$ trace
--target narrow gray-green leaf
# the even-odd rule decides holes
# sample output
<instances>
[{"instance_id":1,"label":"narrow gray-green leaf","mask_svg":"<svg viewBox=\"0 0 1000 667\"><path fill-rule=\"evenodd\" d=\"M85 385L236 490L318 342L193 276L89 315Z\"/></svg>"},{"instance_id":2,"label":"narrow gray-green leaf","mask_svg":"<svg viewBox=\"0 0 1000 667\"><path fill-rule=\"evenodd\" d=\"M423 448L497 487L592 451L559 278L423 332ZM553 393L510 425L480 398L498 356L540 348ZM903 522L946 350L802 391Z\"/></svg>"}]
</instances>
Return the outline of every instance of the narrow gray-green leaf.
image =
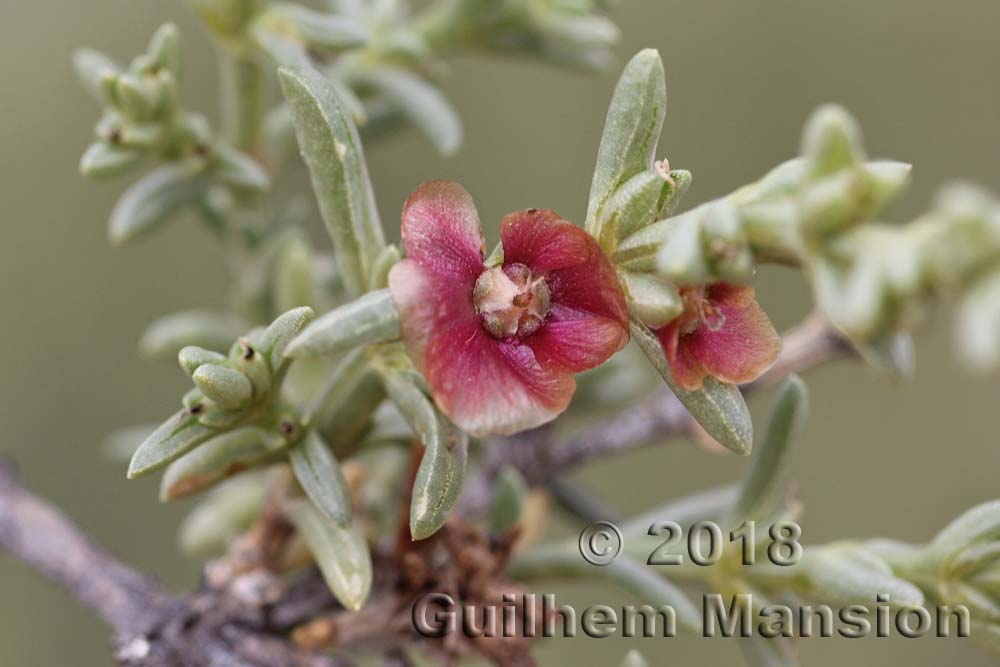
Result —
<instances>
[{"instance_id":1,"label":"narrow gray-green leaf","mask_svg":"<svg viewBox=\"0 0 1000 667\"><path fill-rule=\"evenodd\" d=\"M601 211L616 189L633 176L651 167L666 111L666 91L663 65L658 52L652 48L640 52L629 62L619 80L608 112L591 187L586 222L587 229L595 236L600 237L598 226Z\"/></svg>"},{"instance_id":2,"label":"narrow gray-green leaf","mask_svg":"<svg viewBox=\"0 0 1000 667\"><path fill-rule=\"evenodd\" d=\"M877 595L888 595L888 602L894 608L909 608L923 605L924 595L915 585L893 575L891 569L879 557L857 545L830 545L803 551L802 562L788 569L797 569L809 588L804 593L815 599L843 604L870 604Z\"/></svg>"},{"instance_id":3,"label":"narrow gray-green leaf","mask_svg":"<svg viewBox=\"0 0 1000 667\"><path fill-rule=\"evenodd\" d=\"M634 317L652 327L664 326L679 315L684 308L677 288L667 280L654 274L628 271L620 271L618 275L625 290L629 311Z\"/></svg>"},{"instance_id":4,"label":"narrow gray-green leaf","mask_svg":"<svg viewBox=\"0 0 1000 667\"><path fill-rule=\"evenodd\" d=\"M314 317L314 311L308 307L299 307L291 310L276 318L261 335L259 345L262 351L269 359L273 374L282 373L287 361L286 349L291 341Z\"/></svg>"},{"instance_id":5,"label":"narrow gray-green leaf","mask_svg":"<svg viewBox=\"0 0 1000 667\"><path fill-rule=\"evenodd\" d=\"M310 501L296 498L285 503L283 509L310 549L329 588L340 603L348 610L356 611L363 606L371 590L372 578L372 563L366 538L357 524L353 522L349 527L341 527L323 514Z\"/></svg>"},{"instance_id":6,"label":"narrow gray-green leaf","mask_svg":"<svg viewBox=\"0 0 1000 667\"><path fill-rule=\"evenodd\" d=\"M400 250L394 245L388 245L380 254L376 261L369 278L369 291L375 291L383 289L388 286L388 275L393 266L401 260L402 256Z\"/></svg>"},{"instance_id":7,"label":"narrow gray-green leaf","mask_svg":"<svg viewBox=\"0 0 1000 667\"><path fill-rule=\"evenodd\" d=\"M185 347L179 351L177 357L180 367L189 375L193 375L198 368L206 364L223 364L226 360L226 356L219 352L205 349L197 346L192 345Z\"/></svg>"},{"instance_id":8,"label":"narrow gray-green leaf","mask_svg":"<svg viewBox=\"0 0 1000 667\"><path fill-rule=\"evenodd\" d=\"M413 123L431 142L439 152L445 155L452 155L461 144L463 133L461 121L455 109L437 87L403 69L394 67L378 67L358 73L357 77L377 89Z\"/></svg>"},{"instance_id":9,"label":"narrow gray-green leaf","mask_svg":"<svg viewBox=\"0 0 1000 667\"><path fill-rule=\"evenodd\" d=\"M108 89L104 79L114 76L121 71L120 67L110 58L104 54L92 49L84 48L73 52L73 65L79 79L87 91L98 101L102 103L110 102L107 93Z\"/></svg>"},{"instance_id":10,"label":"narrow gray-green leaf","mask_svg":"<svg viewBox=\"0 0 1000 667\"><path fill-rule=\"evenodd\" d=\"M289 357L302 358L321 356L333 356L361 345L398 339L400 335L398 311L388 289L383 289L368 293L353 301L323 315L308 325L291 343L286 350Z\"/></svg>"},{"instance_id":11,"label":"narrow gray-green leaf","mask_svg":"<svg viewBox=\"0 0 1000 667\"><path fill-rule=\"evenodd\" d=\"M250 34L258 47L280 66L291 67L311 67L311 59L307 50L300 42L276 30L270 28L265 24L258 24L251 29Z\"/></svg>"},{"instance_id":12,"label":"narrow gray-green leaf","mask_svg":"<svg viewBox=\"0 0 1000 667\"><path fill-rule=\"evenodd\" d=\"M252 158L225 144L221 144L216 147L217 161L215 168L215 173L221 181L231 186L248 190L263 191L270 187L270 178L261 166Z\"/></svg>"},{"instance_id":13,"label":"narrow gray-green leaf","mask_svg":"<svg viewBox=\"0 0 1000 667\"><path fill-rule=\"evenodd\" d=\"M670 197L673 190L673 184L664 178L657 170L647 169L636 174L616 189L601 211L599 223L604 235L613 237L615 241L620 241L643 227L656 221L661 206L661 202Z\"/></svg>"},{"instance_id":14,"label":"narrow gray-green leaf","mask_svg":"<svg viewBox=\"0 0 1000 667\"><path fill-rule=\"evenodd\" d=\"M272 299L275 309L282 312L299 307L316 305L318 291L313 274L313 258L309 245L302 237L294 236L288 240L274 259L272 271Z\"/></svg>"},{"instance_id":15,"label":"narrow gray-green leaf","mask_svg":"<svg viewBox=\"0 0 1000 667\"><path fill-rule=\"evenodd\" d=\"M419 385L419 376L401 349L395 349L392 357L379 358L374 365L382 378L386 392L411 426L421 437L425 451L416 475L411 502L410 528L412 537L417 540L424 539L432 535L445 523L461 492L468 455L468 437L440 414Z\"/></svg>"},{"instance_id":16,"label":"narrow gray-green leaf","mask_svg":"<svg viewBox=\"0 0 1000 667\"><path fill-rule=\"evenodd\" d=\"M137 449L131 460L128 472L128 478L135 478L162 468L214 435L216 431L199 424L197 415L193 415L186 409L175 414L158 427Z\"/></svg>"},{"instance_id":17,"label":"narrow gray-green leaf","mask_svg":"<svg viewBox=\"0 0 1000 667\"><path fill-rule=\"evenodd\" d=\"M528 492L528 487L523 477L517 469L506 465L500 472L496 482L493 503L490 515L490 529L493 534L502 534L520 522L524 507L525 497Z\"/></svg>"},{"instance_id":18,"label":"narrow gray-green leaf","mask_svg":"<svg viewBox=\"0 0 1000 667\"><path fill-rule=\"evenodd\" d=\"M302 35L311 45L331 49L340 49L364 45L371 37L370 32L363 23L350 17L319 12L300 5L287 2L273 3L267 14L291 21Z\"/></svg>"},{"instance_id":19,"label":"narrow gray-green leaf","mask_svg":"<svg viewBox=\"0 0 1000 667\"><path fill-rule=\"evenodd\" d=\"M159 27L151 38L148 49L149 56L153 58L158 65L171 73L175 79L179 78L180 72L180 35L176 25L168 22Z\"/></svg>"},{"instance_id":20,"label":"narrow gray-green leaf","mask_svg":"<svg viewBox=\"0 0 1000 667\"><path fill-rule=\"evenodd\" d=\"M270 446L267 432L257 427L249 426L224 433L210 439L172 463L167 469L161 481L160 500L167 501L195 494L229 477L275 459L276 453L275 448Z\"/></svg>"},{"instance_id":21,"label":"narrow gray-green leaf","mask_svg":"<svg viewBox=\"0 0 1000 667\"><path fill-rule=\"evenodd\" d=\"M112 178L127 173L142 162L143 152L136 150L110 144L104 141L96 141L88 147L81 159L79 168L82 175L90 178L99 179Z\"/></svg>"},{"instance_id":22,"label":"narrow gray-green leaf","mask_svg":"<svg viewBox=\"0 0 1000 667\"><path fill-rule=\"evenodd\" d=\"M184 519L179 529L178 538L181 550L186 555L194 557L205 557L221 555L230 541L247 530L258 517L266 495L267 485L260 476L252 474L229 480L208 494Z\"/></svg>"},{"instance_id":23,"label":"narrow gray-green leaf","mask_svg":"<svg viewBox=\"0 0 1000 667\"><path fill-rule=\"evenodd\" d=\"M740 455L747 455L751 452L753 439L753 427L749 411L738 387L720 382L711 377L706 378L702 389L688 392L676 386L660 343L643 323L633 321L631 325L632 335L654 367L688 411L713 438L728 449Z\"/></svg>"},{"instance_id":24,"label":"narrow gray-green leaf","mask_svg":"<svg viewBox=\"0 0 1000 667\"><path fill-rule=\"evenodd\" d=\"M359 296L365 289L370 270L385 244L358 132L338 97L334 85L320 73L306 68L280 68L279 73L281 87L292 111L299 146L309 171L322 216L334 245L345 286L351 296Z\"/></svg>"},{"instance_id":25,"label":"narrow gray-green leaf","mask_svg":"<svg viewBox=\"0 0 1000 667\"><path fill-rule=\"evenodd\" d=\"M131 186L118 201L111 215L109 230L111 243L120 244L132 241L150 232L171 218L187 206L195 204L206 191L207 184L204 178L191 174L178 166L164 166L148 174Z\"/></svg>"},{"instance_id":26,"label":"narrow gray-green leaf","mask_svg":"<svg viewBox=\"0 0 1000 667\"><path fill-rule=\"evenodd\" d=\"M207 363L199 365L192 375L192 379L197 387L204 395L222 408L233 410L244 408L249 404L253 394L253 388L249 379L242 373L234 369L220 365Z\"/></svg>"},{"instance_id":27,"label":"narrow gray-green leaf","mask_svg":"<svg viewBox=\"0 0 1000 667\"><path fill-rule=\"evenodd\" d=\"M338 462L328 446L315 431L310 430L302 442L290 450L289 456L295 475L300 485L316 507L328 517L343 527L347 527L351 521L352 513L351 495Z\"/></svg>"},{"instance_id":28,"label":"narrow gray-green leaf","mask_svg":"<svg viewBox=\"0 0 1000 667\"><path fill-rule=\"evenodd\" d=\"M338 455L348 454L358 446L360 437L368 427L374 411L385 398L385 392L380 378L370 366L363 348L345 355L333 369L324 387L315 400L312 409L311 421Z\"/></svg>"},{"instance_id":29,"label":"narrow gray-green leaf","mask_svg":"<svg viewBox=\"0 0 1000 667\"><path fill-rule=\"evenodd\" d=\"M1000 500L994 500L974 507L966 511L955 519L936 536L932 542L932 548L937 551L945 552L951 554L958 552L974 542L1000 539Z\"/></svg>"},{"instance_id":30,"label":"narrow gray-green leaf","mask_svg":"<svg viewBox=\"0 0 1000 667\"><path fill-rule=\"evenodd\" d=\"M740 497L734 509L735 525L745 519L764 520L769 518L785 491L783 487L785 481L791 447L805 419L808 409L808 391L804 382L797 376L793 375L786 380L779 392L762 442L757 446L752 465L742 487Z\"/></svg>"}]
</instances>

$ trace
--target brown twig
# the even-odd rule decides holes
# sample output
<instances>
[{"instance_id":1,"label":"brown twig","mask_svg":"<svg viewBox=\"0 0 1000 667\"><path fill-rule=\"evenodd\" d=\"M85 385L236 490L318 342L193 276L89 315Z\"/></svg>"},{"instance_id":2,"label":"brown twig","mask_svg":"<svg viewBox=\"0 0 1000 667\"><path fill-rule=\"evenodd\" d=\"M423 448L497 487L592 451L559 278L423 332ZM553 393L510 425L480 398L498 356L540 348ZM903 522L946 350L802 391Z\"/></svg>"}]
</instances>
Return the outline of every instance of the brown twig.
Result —
<instances>
[{"instance_id":1,"label":"brown twig","mask_svg":"<svg viewBox=\"0 0 1000 667\"><path fill-rule=\"evenodd\" d=\"M98 615L113 631L118 664L139 667L260 667L281 665L288 667L346 667L350 664L339 658L299 651L276 633L261 610L241 608L223 591L208 589L180 599L165 593L154 581L131 568L88 539L60 510L27 490L19 483L11 463L0 459L0 547L64 588ZM303 599L317 598L312 590L297 592Z\"/></svg>"}]
</instances>

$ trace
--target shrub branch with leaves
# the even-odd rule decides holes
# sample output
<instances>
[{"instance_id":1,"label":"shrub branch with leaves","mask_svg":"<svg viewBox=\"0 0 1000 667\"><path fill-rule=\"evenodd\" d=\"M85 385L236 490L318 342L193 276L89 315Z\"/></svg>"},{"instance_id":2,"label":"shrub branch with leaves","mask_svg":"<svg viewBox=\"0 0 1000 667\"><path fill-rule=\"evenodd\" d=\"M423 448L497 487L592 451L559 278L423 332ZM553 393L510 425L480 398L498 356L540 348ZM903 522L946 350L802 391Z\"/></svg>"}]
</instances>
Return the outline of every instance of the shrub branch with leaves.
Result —
<instances>
[{"instance_id":1,"label":"shrub branch with leaves","mask_svg":"<svg viewBox=\"0 0 1000 667\"><path fill-rule=\"evenodd\" d=\"M131 243L184 213L194 213L219 239L234 281L226 311L193 310L166 316L147 329L140 347L150 358L176 357L194 385L175 414L155 428L117 434L114 451L130 456L129 478L162 470L162 500L204 494L180 530L183 551L210 559L204 591L179 603L110 567L108 586L128 591L113 602L87 599L116 629L123 664L348 664L361 650L409 665L409 653L478 654L500 665L532 665L531 642L515 639L432 641L415 635L408 605L417 594L446 587L467 604L486 605L540 577L605 578L641 602L672 605L682 629L696 632L700 621L687 589L754 596L755 606L776 600L869 605L881 593L899 610L930 603L968 605L976 639L1000 647L1000 509L994 501L969 510L924 546L878 539L808 546L794 566L746 565L731 549L712 567L647 568L650 522L667 518L685 526L712 519L725 529L797 519L802 508L788 491L789 457L806 411L806 386L796 374L826 361L857 356L899 377L913 372L911 335L937 303L955 302L958 356L975 372L1000 366L1000 201L972 185L947 185L930 211L907 225L883 223L879 212L907 183L909 164L867 158L855 120L839 106L821 107L806 123L800 154L735 192L683 211L680 202L693 177L657 152L667 104L664 68L656 50L641 51L627 64L612 97L581 227L546 209L520 209L500 221L500 245L487 250L473 197L456 183L432 180L416 189L401 212L402 248L387 243L362 143L407 122L446 155L457 150L463 136L459 116L434 83L445 57L469 49L521 54L586 69L606 65L617 33L598 0L434 0L414 8L401 1L331 0L324 9L260 0L190 0L215 41L223 73L221 130L181 103L177 92L182 63L178 31L167 24L126 68L94 50L79 51L74 61L83 84L105 108L80 167L88 178L111 178L149 168L121 197L109 221L112 242ZM623 522L627 551L612 567L593 568L580 558L575 542L541 541L550 496L580 522L609 517L601 501L560 479L572 467L669 438L688 437L754 457L743 482L676 500ZM759 264L794 266L812 289L817 311L781 339L749 286ZM314 248L303 231L311 210L269 191L290 165L294 146L301 155L333 250ZM0 543L76 590L80 582L19 537L19 516L0 510ZM797 665L794 646L779 638L742 642L749 665ZM743 395L780 382L771 418L758 442ZM103 559L55 518L50 528L86 564ZM0 491L26 506L36 502L4 474ZM119 607L139 596L154 612L125 620ZM284 99L268 110L265 81L275 71ZM666 384L658 389L636 379L648 361ZM622 666L647 664L633 651ZM177 619L192 612L194 631Z\"/></svg>"}]
</instances>

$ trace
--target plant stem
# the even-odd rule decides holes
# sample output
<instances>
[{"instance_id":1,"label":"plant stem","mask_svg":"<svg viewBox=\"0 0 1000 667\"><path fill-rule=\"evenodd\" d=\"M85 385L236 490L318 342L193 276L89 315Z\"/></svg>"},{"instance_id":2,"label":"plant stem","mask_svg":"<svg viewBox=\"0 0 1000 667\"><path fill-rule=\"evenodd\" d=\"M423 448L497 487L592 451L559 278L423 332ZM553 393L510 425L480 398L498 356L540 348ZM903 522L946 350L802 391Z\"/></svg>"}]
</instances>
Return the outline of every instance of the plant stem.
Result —
<instances>
[{"instance_id":1,"label":"plant stem","mask_svg":"<svg viewBox=\"0 0 1000 667\"><path fill-rule=\"evenodd\" d=\"M222 129L227 140L236 148L256 158L260 158L260 141L264 110L263 100L264 86L263 68L253 55L222 45L220 49L220 69Z\"/></svg>"}]
</instances>

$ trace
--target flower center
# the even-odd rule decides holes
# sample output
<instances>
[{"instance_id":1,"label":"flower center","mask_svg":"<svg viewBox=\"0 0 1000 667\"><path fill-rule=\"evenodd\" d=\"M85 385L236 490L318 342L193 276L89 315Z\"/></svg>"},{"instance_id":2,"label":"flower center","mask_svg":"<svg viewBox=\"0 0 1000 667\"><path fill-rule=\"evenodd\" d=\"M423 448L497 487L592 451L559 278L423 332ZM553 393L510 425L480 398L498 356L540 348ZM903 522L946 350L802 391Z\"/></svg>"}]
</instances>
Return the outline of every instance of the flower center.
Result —
<instances>
[{"instance_id":1,"label":"flower center","mask_svg":"<svg viewBox=\"0 0 1000 667\"><path fill-rule=\"evenodd\" d=\"M522 264L512 264L486 269L477 280L473 295L474 305L484 327L495 337L499 339L515 336L522 337L532 334L540 328L548 312L550 304L550 294L543 276L535 276L528 267Z\"/></svg>"},{"instance_id":2,"label":"flower center","mask_svg":"<svg viewBox=\"0 0 1000 667\"><path fill-rule=\"evenodd\" d=\"M713 332L721 329L725 322L725 315L712 303L707 296L705 287L680 288L680 293L683 303L684 310L680 316L679 329L681 335L691 334L703 325Z\"/></svg>"}]
</instances>

